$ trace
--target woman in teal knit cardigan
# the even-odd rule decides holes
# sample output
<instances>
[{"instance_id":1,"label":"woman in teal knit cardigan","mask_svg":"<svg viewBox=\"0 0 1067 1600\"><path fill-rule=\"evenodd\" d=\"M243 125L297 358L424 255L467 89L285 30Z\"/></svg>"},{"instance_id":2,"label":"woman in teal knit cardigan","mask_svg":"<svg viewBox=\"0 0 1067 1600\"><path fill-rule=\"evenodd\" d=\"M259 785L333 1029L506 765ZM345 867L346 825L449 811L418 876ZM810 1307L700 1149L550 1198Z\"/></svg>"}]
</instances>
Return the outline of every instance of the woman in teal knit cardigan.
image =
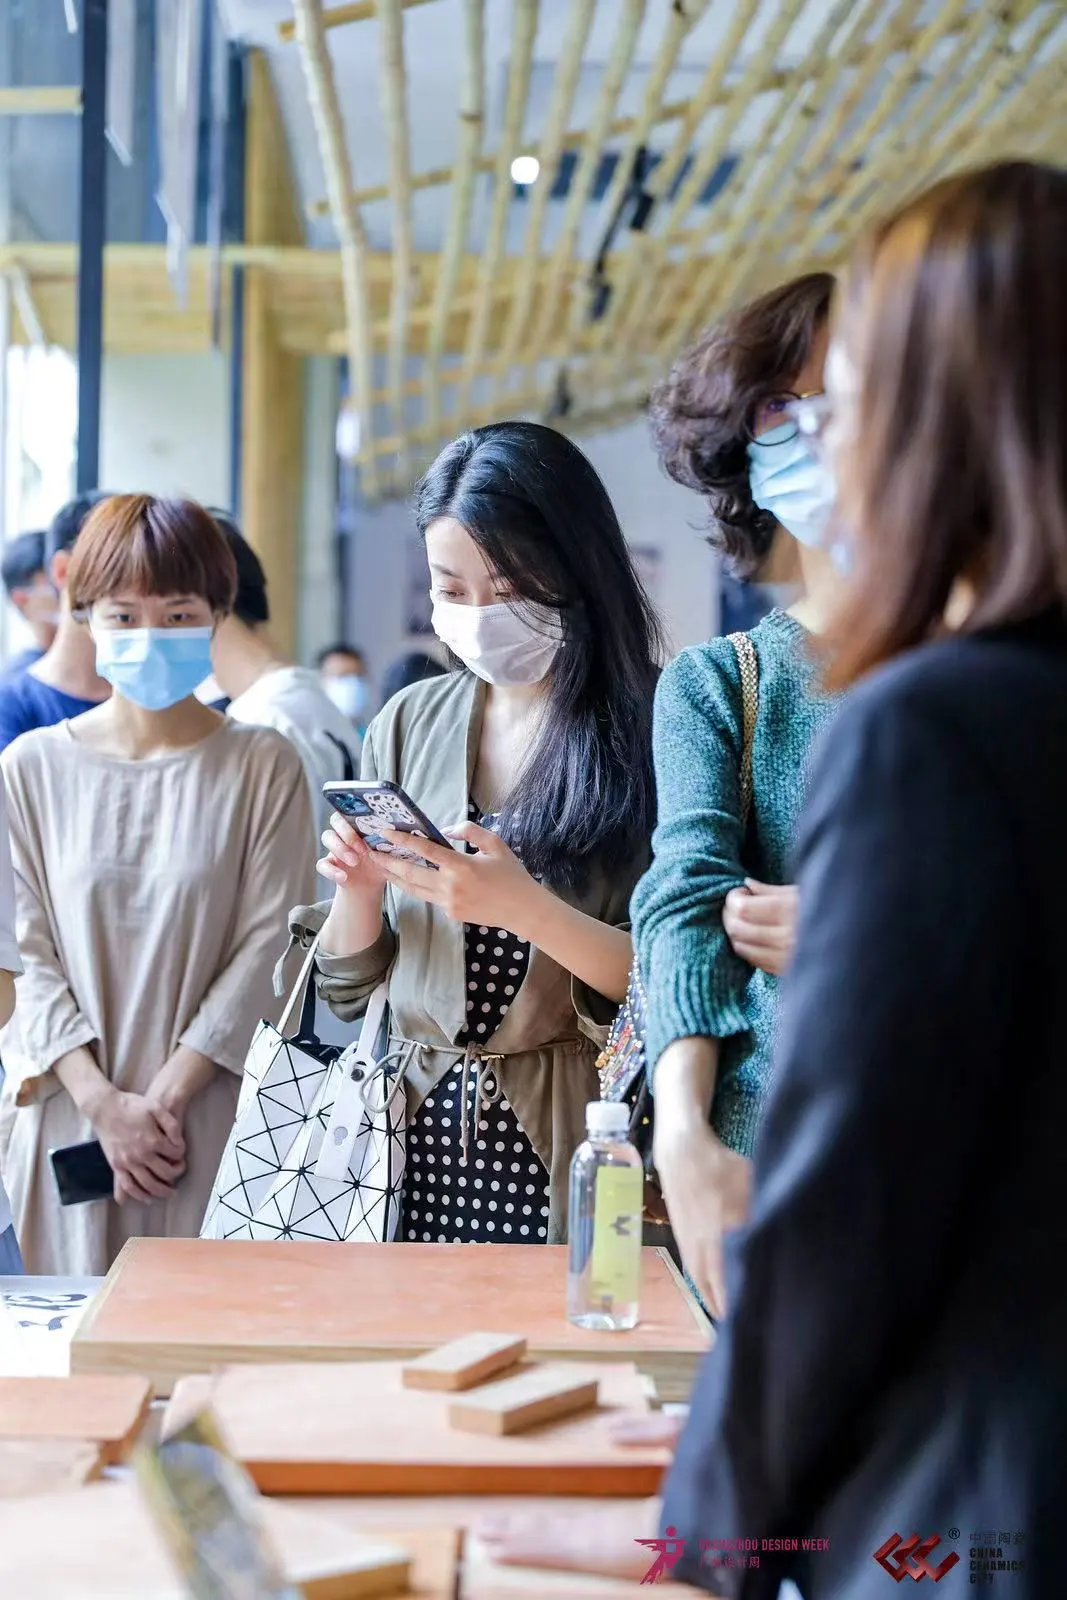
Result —
<instances>
[{"instance_id":1,"label":"woman in teal knit cardigan","mask_svg":"<svg viewBox=\"0 0 1067 1600\"><path fill-rule=\"evenodd\" d=\"M670 1216L687 1270L713 1316L723 1313L721 1234L742 1220L747 1209L749 1160L769 1079L779 977L791 953L796 908L788 855L802 804L807 753L833 710L818 688L809 635L821 632L840 587L840 551L827 549L834 485L784 412L789 398L821 392L833 278L818 273L789 284L725 319L684 355L652 399L656 441L668 473L707 498L712 516L711 541L740 576L794 585L800 596L789 612L774 611L749 633L758 665L758 709L751 749L753 796L746 827L741 794L743 703L739 655L724 637L685 651L665 670L656 696L654 738L658 816L652 863L631 902L635 949L648 997L647 1048L655 1098L655 1158Z\"/></svg>"}]
</instances>

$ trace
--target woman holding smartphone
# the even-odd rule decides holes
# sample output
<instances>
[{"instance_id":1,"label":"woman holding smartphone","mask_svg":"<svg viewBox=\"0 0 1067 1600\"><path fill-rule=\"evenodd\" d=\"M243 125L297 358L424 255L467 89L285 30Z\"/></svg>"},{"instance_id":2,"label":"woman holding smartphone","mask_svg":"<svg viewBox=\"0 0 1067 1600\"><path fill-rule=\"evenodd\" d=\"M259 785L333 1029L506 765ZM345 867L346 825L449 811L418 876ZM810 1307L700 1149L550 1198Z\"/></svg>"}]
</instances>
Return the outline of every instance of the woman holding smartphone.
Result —
<instances>
[{"instance_id":1,"label":"woman holding smartphone","mask_svg":"<svg viewBox=\"0 0 1067 1600\"><path fill-rule=\"evenodd\" d=\"M305 879L307 842L314 829L306 782L296 750L276 731L235 724L199 703L193 692L209 673L212 630L232 605L237 575L229 547L210 516L196 504L131 495L103 500L81 530L71 559L67 588L72 610L94 636L97 670L114 688L110 700L75 719L23 735L3 755L16 883L17 927L24 971L17 979L18 1013L1 1040L5 1068L0 1139L15 1225L29 1272L93 1276L104 1273L127 1238L140 1235L196 1236L233 1116L246 1052L259 1017L269 1014L278 921ZM110 1203L59 1206L48 1152L99 1141L114 1176Z\"/></svg>"},{"instance_id":2,"label":"woman holding smartphone","mask_svg":"<svg viewBox=\"0 0 1067 1600\"><path fill-rule=\"evenodd\" d=\"M435 630L455 658L454 672L413 685L390 702L369 727L363 751L362 778L394 781L458 847L418 841L428 866L371 851L351 824L335 814L319 871L337 886L333 902L294 914L294 930L306 946L320 929L320 991L340 1017L355 1020L388 971L393 1042L415 1042L406 1076L408 1135L403 1237L431 1241L533 1242L566 1238L567 1167L584 1130L584 1106L600 1094L595 1059L626 986L632 950L627 921L630 894L647 860L654 808L650 721L660 641L655 615L637 578L608 494L587 459L563 435L533 423L502 423L468 433L444 449L416 492L416 519L428 553Z\"/></svg>"}]
</instances>

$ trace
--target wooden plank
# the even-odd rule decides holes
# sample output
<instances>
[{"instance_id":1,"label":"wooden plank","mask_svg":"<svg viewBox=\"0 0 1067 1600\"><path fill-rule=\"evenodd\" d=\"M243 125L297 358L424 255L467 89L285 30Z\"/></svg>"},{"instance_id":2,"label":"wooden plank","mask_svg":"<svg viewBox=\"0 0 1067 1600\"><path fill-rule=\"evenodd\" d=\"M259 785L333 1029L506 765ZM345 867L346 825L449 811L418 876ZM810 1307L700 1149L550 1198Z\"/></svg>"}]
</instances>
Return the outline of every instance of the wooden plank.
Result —
<instances>
[{"instance_id":1,"label":"wooden plank","mask_svg":"<svg viewBox=\"0 0 1067 1600\"><path fill-rule=\"evenodd\" d=\"M380 11L376 0L348 0L348 3L341 4L324 11L323 24L327 29L373 18ZM284 41L291 41L295 36L295 27L293 21L285 21L278 25L279 36ZM409 9L429 2L429 0L400 0L400 5L404 8Z\"/></svg>"},{"instance_id":2,"label":"wooden plank","mask_svg":"<svg viewBox=\"0 0 1067 1600\"><path fill-rule=\"evenodd\" d=\"M81 114L81 88L75 85L55 86L9 86L0 88L0 115L20 116L29 115Z\"/></svg>"},{"instance_id":3,"label":"wooden plank","mask_svg":"<svg viewBox=\"0 0 1067 1600\"><path fill-rule=\"evenodd\" d=\"M666 1448L616 1443L612 1424L619 1415L649 1415L649 1384L631 1364L586 1362L569 1368L600 1385L597 1410L518 1435L488 1435L459 1431L449 1424L449 1408L461 1398L454 1393L409 1390L401 1382L401 1362L234 1367L214 1376L198 1375L180 1381L163 1417L163 1433L169 1437L202 1410L209 1409L231 1453L240 1460L261 1491L268 1494L354 1496L460 1494L496 1497L548 1493L611 1497L655 1494L670 1458ZM465 1391L463 1399L477 1400L485 1390Z\"/></svg>"},{"instance_id":4,"label":"wooden plank","mask_svg":"<svg viewBox=\"0 0 1067 1600\"><path fill-rule=\"evenodd\" d=\"M476 1332L452 1341L429 1352L404 1365L402 1372L403 1386L413 1389L459 1391L476 1387L490 1377L516 1365L526 1355L526 1339L520 1336Z\"/></svg>"},{"instance_id":5,"label":"wooden plank","mask_svg":"<svg viewBox=\"0 0 1067 1600\"><path fill-rule=\"evenodd\" d=\"M642 1253L641 1321L633 1331L601 1332L574 1327L565 1316L567 1253L566 1246L489 1244L451 1245L400 1243L390 1245L137 1238L126 1244L71 1343L72 1371L140 1372L151 1378L158 1393L169 1393L177 1377L236 1363L408 1359L475 1328L500 1333L524 1330L532 1357L631 1362L654 1379L661 1401L687 1400L696 1367L710 1343L710 1327L686 1288L672 1277L664 1250L647 1248Z\"/></svg>"},{"instance_id":6,"label":"wooden plank","mask_svg":"<svg viewBox=\"0 0 1067 1600\"><path fill-rule=\"evenodd\" d=\"M304 440L302 399L303 371L301 360L283 348L274 311L274 287L265 269L249 266L245 274L241 435L241 528L263 563L269 588L272 633L283 653L295 650L298 582L298 535L302 489ZM251 245L297 246L302 242L303 230L292 177L286 139L267 61L261 51L250 56L246 142L245 235Z\"/></svg>"},{"instance_id":7,"label":"wooden plank","mask_svg":"<svg viewBox=\"0 0 1067 1600\"><path fill-rule=\"evenodd\" d=\"M79 1600L184 1600L186 1592L134 1482L91 1485L75 1493L45 1495L0 1505L0 1535L5 1593L22 1600L54 1600L76 1595ZM453 1530L435 1530L387 1541L410 1559L422 1553L405 1588L388 1579L386 1588L367 1571L368 1552L387 1538L380 1531L368 1536L319 1514L264 1500L260 1510L266 1532L288 1579L309 1600L346 1600L350 1596L391 1594L399 1600L451 1600L458 1541ZM418 1567L432 1581L421 1582Z\"/></svg>"},{"instance_id":8,"label":"wooden plank","mask_svg":"<svg viewBox=\"0 0 1067 1600\"><path fill-rule=\"evenodd\" d=\"M143 1425L150 1405L151 1387L146 1379L133 1375L88 1374L76 1377L30 1377L0 1378L0 1440L59 1440L92 1442L98 1445L105 1465L122 1461Z\"/></svg>"},{"instance_id":9,"label":"wooden plank","mask_svg":"<svg viewBox=\"0 0 1067 1600\"><path fill-rule=\"evenodd\" d=\"M101 1445L83 1440L30 1438L0 1441L0 1501L60 1492L79 1488L99 1476L104 1464Z\"/></svg>"},{"instance_id":10,"label":"wooden plank","mask_svg":"<svg viewBox=\"0 0 1067 1600\"><path fill-rule=\"evenodd\" d=\"M558 1363L534 1367L520 1374L483 1387L450 1404L448 1411L449 1426L462 1431L496 1436L521 1433L542 1425L595 1408L598 1402L598 1379L587 1370Z\"/></svg>"}]
</instances>

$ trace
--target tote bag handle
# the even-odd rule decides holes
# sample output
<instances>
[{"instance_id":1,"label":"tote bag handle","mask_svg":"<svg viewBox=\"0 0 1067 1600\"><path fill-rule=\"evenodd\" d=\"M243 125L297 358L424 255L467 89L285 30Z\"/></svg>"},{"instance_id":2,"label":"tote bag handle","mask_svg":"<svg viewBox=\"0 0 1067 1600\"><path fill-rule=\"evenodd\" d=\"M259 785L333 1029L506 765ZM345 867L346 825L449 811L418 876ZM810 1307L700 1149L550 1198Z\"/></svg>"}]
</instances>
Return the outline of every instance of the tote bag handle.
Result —
<instances>
[{"instance_id":1,"label":"tote bag handle","mask_svg":"<svg viewBox=\"0 0 1067 1600\"><path fill-rule=\"evenodd\" d=\"M296 982L278 1024L278 1032L285 1037L299 1006L301 1012L301 1037L309 1030L304 1024L313 1024L314 1010L313 970L321 939L321 932L314 937L308 950Z\"/></svg>"}]
</instances>

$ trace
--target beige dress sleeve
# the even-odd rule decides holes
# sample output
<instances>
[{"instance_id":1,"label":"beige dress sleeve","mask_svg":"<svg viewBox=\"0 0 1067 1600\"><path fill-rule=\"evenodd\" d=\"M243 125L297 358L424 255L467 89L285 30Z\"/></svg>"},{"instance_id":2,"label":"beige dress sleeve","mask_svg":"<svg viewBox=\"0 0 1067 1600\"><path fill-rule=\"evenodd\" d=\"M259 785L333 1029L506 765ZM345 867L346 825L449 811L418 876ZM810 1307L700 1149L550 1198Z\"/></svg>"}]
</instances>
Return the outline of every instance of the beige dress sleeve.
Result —
<instances>
[{"instance_id":1,"label":"beige dress sleeve","mask_svg":"<svg viewBox=\"0 0 1067 1600\"><path fill-rule=\"evenodd\" d=\"M262 1015L273 1009L269 979L285 935L293 885L305 881L308 841L314 837L313 815L299 755L296 761L284 763L263 791L242 874L242 890L221 965L179 1041L235 1074L241 1075L251 1036Z\"/></svg>"}]
</instances>

